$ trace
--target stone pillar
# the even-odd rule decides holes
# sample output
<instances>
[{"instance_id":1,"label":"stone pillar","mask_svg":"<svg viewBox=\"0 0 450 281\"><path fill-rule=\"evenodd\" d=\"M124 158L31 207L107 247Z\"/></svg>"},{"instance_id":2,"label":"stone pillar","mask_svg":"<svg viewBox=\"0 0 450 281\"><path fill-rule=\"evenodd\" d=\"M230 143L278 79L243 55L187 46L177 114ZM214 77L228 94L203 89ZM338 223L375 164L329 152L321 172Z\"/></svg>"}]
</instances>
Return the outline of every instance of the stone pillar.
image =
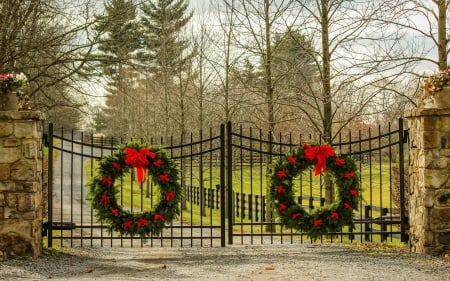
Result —
<instances>
[{"instance_id":1,"label":"stone pillar","mask_svg":"<svg viewBox=\"0 0 450 281\"><path fill-rule=\"evenodd\" d=\"M0 111L0 261L15 256L31 256L36 257L42 253L42 205L42 169L43 147L42 143L43 125L43 116L40 112L26 111Z\"/></svg>"},{"instance_id":2,"label":"stone pillar","mask_svg":"<svg viewBox=\"0 0 450 281\"><path fill-rule=\"evenodd\" d=\"M413 252L437 255L450 250L450 143L450 109L418 109L405 112L405 116L408 121L410 153L409 181L410 189L410 204L409 217L411 246Z\"/></svg>"}]
</instances>

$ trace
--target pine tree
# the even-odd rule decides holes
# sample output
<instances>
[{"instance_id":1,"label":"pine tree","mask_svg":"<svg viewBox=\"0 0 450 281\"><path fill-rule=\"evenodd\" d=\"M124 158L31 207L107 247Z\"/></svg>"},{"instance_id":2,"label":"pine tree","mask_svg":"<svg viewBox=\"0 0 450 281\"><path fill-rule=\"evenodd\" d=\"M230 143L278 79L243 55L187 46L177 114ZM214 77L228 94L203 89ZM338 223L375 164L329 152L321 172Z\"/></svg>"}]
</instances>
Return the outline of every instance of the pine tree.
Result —
<instances>
[{"instance_id":1,"label":"pine tree","mask_svg":"<svg viewBox=\"0 0 450 281\"><path fill-rule=\"evenodd\" d=\"M122 135L133 133L129 131L130 115L135 109L131 108L130 100L137 97L131 97L131 89L133 88L136 77L135 67L137 54L141 46L142 37L139 28L137 18L136 6L132 0L109 0L105 2L105 15L96 15L97 23L94 28L101 36L97 57L103 73L108 79L106 107L97 120L102 120L101 127L108 128L107 133L118 135Z\"/></svg>"},{"instance_id":2,"label":"pine tree","mask_svg":"<svg viewBox=\"0 0 450 281\"><path fill-rule=\"evenodd\" d=\"M151 75L150 79L155 88L159 88L163 94L162 99L163 118L162 123L166 125L164 135L168 136L169 132L168 124L170 123L171 109L170 105L174 102L172 97L176 94L179 88L175 83L176 77L179 77L184 65L189 65L186 61L190 59L192 55L186 53L188 46L188 41L181 38L181 33L183 29L192 17L192 13L187 13L188 3L184 0L151 0L142 5L143 16L141 20L141 23L144 34L145 51L141 58Z\"/></svg>"},{"instance_id":3,"label":"pine tree","mask_svg":"<svg viewBox=\"0 0 450 281\"><path fill-rule=\"evenodd\" d=\"M99 33L104 35L100 42L98 50L102 53L98 56L102 65L104 74L114 78L119 74L121 69L127 65L133 65L137 50L141 47L141 35L136 17L136 6L132 0L108 0L105 4L105 9L106 15L97 15L96 18L97 23L94 29Z\"/></svg>"}]
</instances>

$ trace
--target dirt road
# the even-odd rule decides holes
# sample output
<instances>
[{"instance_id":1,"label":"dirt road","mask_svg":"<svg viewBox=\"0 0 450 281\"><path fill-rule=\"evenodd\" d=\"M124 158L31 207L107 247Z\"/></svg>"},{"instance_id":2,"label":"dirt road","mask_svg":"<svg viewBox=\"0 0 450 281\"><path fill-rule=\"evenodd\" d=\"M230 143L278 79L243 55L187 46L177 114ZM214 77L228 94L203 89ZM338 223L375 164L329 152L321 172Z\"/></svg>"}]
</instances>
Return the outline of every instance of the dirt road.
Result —
<instances>
[{"instance_id":1,"label":"dirt road","mask_svg":"<svg viewBox=\"0 0 450 281\"><path fill-rule=\"evenodd\" d=\"M252 281L267 280L282 280L353 281L371 280L420 281L450 281L450 262L443 258L412 254L404 251L375 248L322 244L302 244L300 245L268 245L246 246L229 246L225 248L169 248L115 249L108 248L98 249L66 249L48 252L38 259L28 259L10 260L0 264L0 280L97 280L101 281L122 280L204 280L211 281L234 280Z\"/></svg>"}]
</instances>

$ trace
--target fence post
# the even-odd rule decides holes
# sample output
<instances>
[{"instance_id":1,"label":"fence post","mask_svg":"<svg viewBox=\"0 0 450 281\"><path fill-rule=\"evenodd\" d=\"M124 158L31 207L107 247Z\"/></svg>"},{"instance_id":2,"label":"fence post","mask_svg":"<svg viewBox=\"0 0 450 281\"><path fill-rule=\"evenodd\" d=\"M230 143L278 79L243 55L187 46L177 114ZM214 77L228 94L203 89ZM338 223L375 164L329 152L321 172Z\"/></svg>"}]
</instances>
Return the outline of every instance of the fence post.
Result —
<instances>
[{"instance_id":1,"label":"fence post","mask_svg":"<svg viewBox=\"0 0 450 281\"><path fill-rule=\"evenodd\" d=\"M216 186L218 189L218 193L220 193L220 210L221 228L220 226L221 234L221 248L226 246L225 236L226 230L226 205L227 207L225 196L225 185L226 187L225 180L225 128L223 124L220 127L220 186ZM217 207L219 207L219 203L217 203Z\"/></svg>"},{"instance_id":2,"label":"fence post","mask_svg":"<svg viewBox=\"0 0 450 281\"><path fill-rule=\"evenodd\" d=\"M50 179L53 179L53 124L51 123L49 124L48 139L48 180L47 191L48 195L47 202L47 210L48 210L47 214L48 218L47 227L47 235L48 247L51 248L53 247L52 243L53 239L53 188L53 181Z\"/></svg>"},{"instance_id":3,"label":"fence post","mask_svg":"<svg viewBox=\"0 0 450 281\"><path fill-rule=\"evenodd\" d=\"M226 185L227 189L227 194L226 198L227 204L226 203L227 208L228 226L228 244L233 244L233 222L234 218L233 209L233 195L232 172L232 164L233 166L232 157L232 126L231 122L227 122L226 139L226 159L227 163L226 167L227 177Z\"/></svg>"},{"instance_id":4,"label":"fence post","mask_svg":"<svg viewBox=\"0 0 450 281\"><path fill-rule=\"evenodd\" d=\"M253 218L253 202L252 198L253 196L254 195L250 194L248 196L248 219L252 220Z\"/></svg>"},{"instance_id":5,"label":"fence post","mask_svg":"<svg viewBox=\"0 0 450 281\"><path fill-rule=\"evenodd\" d=\"M399 127L399 179L400 213L400 219L401 241L404 242L408 241L409 237L406 233L407 216L405 208L406 204L405 195L405 173L404 164L404 145L408 140L407 136L404 136L405 132L403 126L403 120L401 117L398 121Z\"/></svg>"},{"instance_id":6,"label":"fence post","mask_svg":"<svg viewBox=\"0 0 450 281\"><path fill-rule=\"evenodd\" d=\"M372 231L371 227L371 223L369 222L365 222L365 241L371 241L371 234L370 232ZM364 219L366 219L366 220L371 218L371 205L370 207L369 205L364 207Z\"/></svg>"},{"instance_id":7,"label":"fence post","mask_svg":"<svg viewBox=\"0 0 450 281\"><path fill-rule=\"evenodd\" d=\"M381 242L385 242L387 240L388 234L386 233L387 231L387 224L383 223L383 217L387 215L389 211L388 212L388 208L382 208L382 214L381 212L382 217L381 224Z\"/></svg>"}]
</instances>

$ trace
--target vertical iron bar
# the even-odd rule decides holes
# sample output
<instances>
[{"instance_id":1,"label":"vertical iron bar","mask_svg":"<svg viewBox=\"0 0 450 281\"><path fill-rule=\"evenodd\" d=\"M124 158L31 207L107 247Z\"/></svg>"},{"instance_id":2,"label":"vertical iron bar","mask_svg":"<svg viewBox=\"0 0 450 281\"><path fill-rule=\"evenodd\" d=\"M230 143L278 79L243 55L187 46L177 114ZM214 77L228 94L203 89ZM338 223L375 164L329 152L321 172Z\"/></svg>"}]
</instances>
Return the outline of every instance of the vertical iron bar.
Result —
<instances>
[{"instance_id":1,"label":"vertical iron bar","mask_svg":"<svg viewBox=\"0 0 450 281\"><path fill-rule=\"evenodd\" d=\"M266 215L270 215L270 222L269 220L270 228L270 241L272 245L274 241L274 232L276 231L276 227L274 224L274 213L272 209L272 198L269 193L266 185L266 198L270 200L268 201L266 205L267 211ZM269 141L268 154L269 158L267 163L269 166L272 162L273 154L273 131L269 131ZM267 183L267 179L266 177L266 181Z\"/></svg>"},{"instance_id":2,"label":"vertical iron bar","mask_svg":"<svg viewBox=\"0 0 450 281\"><path fill-rule=\"evenodd\" d=\"M406 228L405 203L405 194L404 175L405 172L404 167L404 144L406 140L404 139L404 135L403 120L401 117L398 122L399 122L399 166L400 198L400 202L401 232L401 241L405 243L408 239L408 238L406 234Z\"/></svg>"},{"instance_id":3,"label":"vertical iron bar","mask_svg":"<svg viewBox=\"0 0 450 281\"><path fill-rule=\"evenodd\" d=\"M59 155L60 161L60 207L59 205L60 211L60 220L62 223L63 219L63 191L64 181L63 183L64 175L64 138L64 131L62 127L61 130L61 134L60 153L60 157ZM60 230L59 239L60 237L60 247L63 247L63 232L64 231Z\"/></svg>"},{"instance_id":4,"label":"vertical iron bar","mask_svg":"<svg viewBox=\"0 0 450 281\"><path fill-rule=\"evenodd\" d=\"M369 126L368 133L368 139L369 167L369 204L372 208L373 204L373 178L372 159L372 142L371 129ZM370 241L373 241L373 237L372 234L373 226L372 217L371 215L370 222L370 228L371 230Z\"/></svg>"},{"instance_id":5,"label":"vertical iron bar","mask_svg":"<svg viewBox=\"0 0 450 281\"><path fill-rule=\"evenodd\" d=\"M84 182L84 163L83 159L84 151L84 132L81 132L81 144L80 153L81 157L80 166L81 173L80 192L80 229L83 229L84 222L83 218L84 218L83 212L84 213L83 205L84 199L84 194L83 190ZM80 240L80 244L82 248L83 246L83 231L81 231Z\"/></svg>"},{"instance_id":6,"label":"vertical iron bar","mask_svg":"<svg viewBox=\"0 0 450 281\"><path fill-rule=\"evenodd\" d=\"M236 193L236 207L235 205L236 211L236 218L241 218L239 219L240 223L240 233L244 233L243 224L243 208L242 203L239 199L240 196L243 197L243 181L244 177L243 172L244 159L243 150L243 132L242 125L240 125L239 128L239 155L240 179L240 185L239 192ZM243 244L243 238L244 238L241 234L241 244Z\"/></svg>"},{"instance_id":7,"label":"vertical iron bar","mask_svg":"<svg viewBox=\"0 0 450 281\"><path fill-rule=\"evenodd\" d=\"M199 135L200 140L199 141L199 165L198 169L199 169L200 199L200 238L201 236L200 243L202 248L203 244L203 217L206 216L205 203L205 191L203 173L203 130L200 130Z\"/></svg>"},{"instance_id":8,"label":"vertical iron bar","mask_svg":"<svg viewBox=\"0 0 450 281\"><path fill-rule=\"evenodd\" d=\"M210 138L209 145L209 151L210 149L209 158L209 188L210 188L208 193L209 195L208 199L209 205L209 212L210 240L210 247L214 246L213 245L213 238L212 240L213 232L213 216L214 202L214 198L213 181L212 183L213 176L212 172L213 168L212 162L213 156L212 149L213 151L213 143L212 139L213 133L212 129L210 126L209 135L209 140Z\"/></svg>"},{"instance_id":9,"label":"vertical iron bar","mask_svg":"<svg viewBox=\"0 0 450 281\"><path fill-rule=\"evenodd\" d=\"M170 246L173 247L173 222L171 222L170 225L170 234L171 232L170 239ZM170 153L170 159L173 159L173 148L174 144L173 140L173 136L171 136L170 141L170 148L171 146ZM150 201L154 200L153 199L151 195L150 196ZM161 239L161 244L163 240L164 239ZM182 132L181 135L183 134ZM153 194L152 192L151 194Z\"/></svg>"},{"instance_id":10,"label":"vertical iron bar","mask_svg":"<svg viewBox=\"0 0 450 281\"><path fill-rule=\"evenodd\" d=\"M185 179L184 152L184 143L185 133L182 133L180 139L180 179L181 183L180 183L182 188L186 188ZM187 199L182 199L181 203L180 214L180 246L183 247L184 228L183 219L183 214L186 208L187 203L182 200L186 200ZM182 193L182 194L186 195L188 199L190 194L189 190L185 191L184 189ZM173 156L172 151L171 149L171 156Z\"/></svg>"},{"instance_id":11,"label":"vertical iron bar","mask_svg":"<svg viewBox=\"0 0 450 281\"><path fill-rule=\"evenodd\" d=\"M370 220L372 219L371 212L371 208L370 204L369 206L366 205L364 209L364 217L366 222L365 223L365 241L372 241L371 233L372 231L372 225L370 221L369 223L369 218Z\"/></svg>"},{"instance_id":12,"label":"vertical iron bar","mask_svg":"<svg viewBox=\"0 0 450 281\"><path fill-rule=\"evenodd\" d=\"M393 190L393 185L392 187L393 181L392 176L393 172L392 165L392 136L391 123L389 122L388 130L389 134L388 132L389 137L388 138L388 145L389 149L388 153L389 157L389 193L392 198ZM390 218L388 219L392 220L393 211L393 200L389 200L389 208L391 211ZM389 227L389 229L391 233L391 235L393 231L393 226L392 223ZM391 236L391 243L392 241L393 236L392 234Z\"/></svg>"},{"instance_id":13,"label":"vertical iron bar","mask_svg":"<svg viewBox=\"0 0 450 281\"><path fill-rule=\"evenodd\" d=\"M91 166L90 177L93 178L94 174L94 160L95 162L94 155L94 148L92 140L93 135L91 135L90 138L90 152L91 160L90 162ZM90 222L91 220L90 227L90 246L92 249L93 245L93 236L94 226L93 228L94 220L94 211L91 204L90 211Z\"/></svg>"},{"instance_id":14,"label":"vertical iron bar","mask_svg":"<svg viewBox=\"0 0 450 281\"><path fill-rule=\"evenodd\" d=\"M221 124L220 129L220 201L221 227L220 226L221 233L221 247L225 247L226 243L225 237L226 233L226 220L225 187L225 128L224 124Z\"/></svg>"},{"instance_id":15,"label":"vertical iron bar","mask_svg":"<svg viewBox=\"0 0 450 281\"><path fill-rule=\"evenodd\" d=\"M254 151L253 144L253 131L251 127L249 132L250 136L250 141L249 145L250 149L250 193L248 197L248 217L251 223L250 227L251 239L251 244L253 244L253 235L254 231L253 226L253 218L252 213L253 209L252 206L253 186L253 168L254 170L253 161L253 149Z\"/></svg>"},{"instance_id":16,"label":"vertical iron bar","mask_svg":"<svg viewBox=\"0 0 450 281\"><path fill-rule=\"evenodd\" d=\"M190 151L190 186L193 187L193 155L194 151L193 144L193 135L191 131L190 136L190 141L189 145ZM190 225L193 226L194 224L193 216L194 216L193 210L194 208L195 201L196 199L192 200L194 201L191 201L190 212ZM190 231L190 246L193 247L193 229L191 226ZM194 190L194 198L197 198L198 198L196 194L195 189Z\"/></svg>"},{"instance_id":17,"label":"vertical iron bar","mask_svg":"<svg viewBox=\"0 0 450 281\"><path fill-rule=\"evenodd\" d=\"M52 243L53 235L52 231L53 215L53 195L52 197L53 191L53 123L49 123L48 140L48 180L47 178L48 184L48 192L47 196L48 204L48 211L47 209L48 215L48 222L47 239L48 247L52 249Z\"/></svg>"},{"instance_id":18,"label":"vertical iron bar","mask_svg":"<svg viewBox=\"0 0 450 281\"><path fill-rule=\"evenodd\" d=\"M70 221L73 222L73 202L74 184L73 180L74 160L74 131L72 128L71 133L71 148L70 167L70 172L71 170L70 177ZM70 233L70 246L73 247L73 231L71 228ZM79 172L81 173L84 171L82 170Z\"/></svg>"},{"instance_id":19,"label":"vertical iron bar","mask_svg":"<svg viewBox=\"0 0 450 281\"><path fill-rule=\"evenodd\" d=\"M227 191L227 196L228 218L228 244L233 244L233 212L232 203L233 199L232 182L232 125L230 121L227 124L227 138L226 136L227 146L226 150L227 156L227 163L226 167L227 171L227 181L226 185Z\"/></svg>"},{"instance_id":20,"label":"vertical iron bar","mask_svg":"<svg viewBox=\"0 0 450 281\"><path fill-rule=\"evenodd\" d=\"M362 149L362 140L361 131L359 128L358 133L358 151L359 151L358 155L361 157L362 157L361 153ZM362 163L363 162L359 161L360 180L360 187L362 190ZM362 219L362 201L364 200L360 200L360 219ZM363 236L361 235L360 235L360 241L362 244L363 240ZM361 233L362 231L362 225L361 223L360 227ZM350 142L351 144L351 132L350 134ZM350 144L350 150L352 148ZM362 197L362 194L359 195Z\"/></svg>"},{"instance_id":21,"label":"vertical iron bar","mask_svg":"<svg viewBox=\"0 0 450 281\"><path fill-rule=\"evenodd\" d=\"M261 197L261 199L259 207L260 216L259 217L260 225L259 223L260 231L260 243L263 244L264 240L262 235L264 230L265 213L264 198L263 188L264 186L263 184L265 180L264 170L263 169L265 165L265 160L264 156L261 152L263 151L263 142L262 129L259 129L259 134L258 139L259 143L260 159L259 163L260 169L259 173L260 177L259 179L260 181L260 188L259 193Z\"/></svg>"},{"instance_id":22,"label":"vertical iron bar","mask_svg":"<svg viewBox=\"0 0 450 281\"><path fill-rule=\"evenodd\" d=\"M378 146L377 151L378 149L379 169L379 205L382 210L383 206L383 195L382 191L383 187L382 174L383 169L382 168L382 146L381 129L381 125L378 125ZM381 239L381 242L384 242L383 237L384 233L383 232L383 227L381 227L380 235ZM390 175L390 170L389 173Z\"/></svg>"}]
</instances>

